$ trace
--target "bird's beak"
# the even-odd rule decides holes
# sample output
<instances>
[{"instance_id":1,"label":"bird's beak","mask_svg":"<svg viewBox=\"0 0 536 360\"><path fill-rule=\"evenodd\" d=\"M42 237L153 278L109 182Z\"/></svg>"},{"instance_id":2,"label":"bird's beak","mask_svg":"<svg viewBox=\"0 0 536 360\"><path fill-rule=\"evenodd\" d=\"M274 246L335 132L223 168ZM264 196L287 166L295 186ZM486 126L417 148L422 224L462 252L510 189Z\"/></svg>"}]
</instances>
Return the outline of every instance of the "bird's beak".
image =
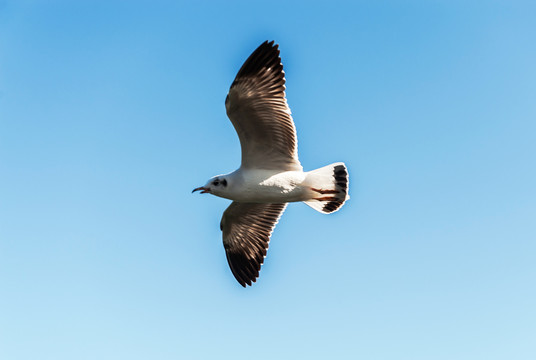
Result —
<instances>
[{"instance_id":1,"label":"bird's beak","mask_svg":"<svg viewBox=\"0 0 536 360\"><path fill-rule=\"evenodd\" d=\"M201 191L201 194L208 193L209 191L209 189L204 187L199 187L194 189L193 189L192 193L196 192L197 191Z\"/></svg>"}]
</instances>

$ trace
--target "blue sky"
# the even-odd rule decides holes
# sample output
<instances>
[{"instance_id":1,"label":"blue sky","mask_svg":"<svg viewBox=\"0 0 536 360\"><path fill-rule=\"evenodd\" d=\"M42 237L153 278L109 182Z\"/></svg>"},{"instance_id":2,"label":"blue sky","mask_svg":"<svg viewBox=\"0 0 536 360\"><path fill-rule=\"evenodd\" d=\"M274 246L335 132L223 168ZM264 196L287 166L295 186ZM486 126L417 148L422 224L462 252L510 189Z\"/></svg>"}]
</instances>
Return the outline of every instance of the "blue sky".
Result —
<instances>
[{"instance_id":1,"label":"blue sky","mask_svg":"<svg viewBox=\"0 0 536 360\"><path fill-rule=\"evenodd\" d=\"M536 242L536 43L535 2L527 1L414 1L357 1L349 3L251 2L132 2L0 1L0 358L5 359L294 359L536 359ZM229 200L189 193L212 176L234 170L240 162L239 141L223 109L227 90L243 61L264 39L279 42L287 79L287 96L298 129L300 162L309 170L342 160L349 166L351 199L339 213L323 216L301 203L289 206L275 231L258 283L243 290L227 268L218 221Z\"/></svg>"}]
</instances>

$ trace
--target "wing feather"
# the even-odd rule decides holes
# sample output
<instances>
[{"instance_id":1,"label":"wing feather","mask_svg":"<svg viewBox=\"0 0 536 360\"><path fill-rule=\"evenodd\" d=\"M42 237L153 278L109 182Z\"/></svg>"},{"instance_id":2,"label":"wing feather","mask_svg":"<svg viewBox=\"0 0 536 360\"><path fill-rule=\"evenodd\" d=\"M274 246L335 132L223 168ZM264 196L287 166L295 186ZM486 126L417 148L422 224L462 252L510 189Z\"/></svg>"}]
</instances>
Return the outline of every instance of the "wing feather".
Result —
<instances>
[{"instance_id":1,"label":"wing feather","mask_svg":"<svg viewBox=\"0 0 536 360\"><path fill-rule=\"evenodd\" d=\"M302 170L297 153L297 139L295 126L285 96L285 78L277 43L266 41L253 52L240 69L230 89L226 99L226 108L228 116L236 130L240 139L242 154L242 167L251 168L293 170Z\"/></svg>"},{"instance_id":2,"label":"wing feather","mask_svg":"<svg viewBox=\"0 0 536 360\"><path fill-rule=\"evenodd\" d=\"M286 207L286 203L245 203L233 202L226 210L223 215L220 226L223 234L223 243L230 268L237 281L243 286L250 285L258 278L260 269L266 255L271 235L278 221Z\"/></svg>"}]
</instances>

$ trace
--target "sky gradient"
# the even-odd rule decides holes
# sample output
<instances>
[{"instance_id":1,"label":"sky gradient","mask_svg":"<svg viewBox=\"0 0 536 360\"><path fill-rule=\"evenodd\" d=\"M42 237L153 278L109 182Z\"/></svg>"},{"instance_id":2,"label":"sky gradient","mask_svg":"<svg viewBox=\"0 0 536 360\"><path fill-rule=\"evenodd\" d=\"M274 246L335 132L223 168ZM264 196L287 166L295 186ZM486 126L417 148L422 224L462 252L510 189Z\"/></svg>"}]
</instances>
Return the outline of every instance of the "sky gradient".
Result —
<instances>
[{"instance_id":1,"label":"sky gradient","mask_svg":"<svg viewBox=\"0 0 536 360\"><path fill-rule=\"evenodd\" d=\"M532 1L409 1L308 2L208 2L0 1L0 358L5 360L140 359L374 359L421 360L536 359L536 165L536 3ZM226 262L218 221L230 201L189 192L212 176L236 170L240 162L239 140L225 113L224 100L234 76L249 54L265 39L279 42L287 80L287 97L298 131L298 153L306 171L343 160L350 172L350 200L337 214L321 215L304 204L290 204L276 229L258 283L244 290L234 279Z\"/></svg>"}]
</instances>

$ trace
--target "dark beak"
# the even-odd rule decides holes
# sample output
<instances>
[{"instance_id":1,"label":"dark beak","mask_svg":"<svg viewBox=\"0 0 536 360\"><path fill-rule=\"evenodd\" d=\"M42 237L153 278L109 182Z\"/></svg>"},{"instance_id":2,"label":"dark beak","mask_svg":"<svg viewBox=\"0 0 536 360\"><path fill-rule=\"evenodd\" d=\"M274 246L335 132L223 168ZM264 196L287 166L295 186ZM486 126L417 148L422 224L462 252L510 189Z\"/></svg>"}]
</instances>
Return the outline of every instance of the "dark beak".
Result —
<instances>
[{"instance_id":1,"label":"dark beak","mask_svg":"<svg viewBox=\"0 0 536 360\"><path fill-rule=\"evenodd\" d=\"M200 187L193 189L192 193L196 192L197 191L201 191L201 194L208 193L209 193L209 189L208 189L204 187Z\"/></svg>"}]
</instances>

